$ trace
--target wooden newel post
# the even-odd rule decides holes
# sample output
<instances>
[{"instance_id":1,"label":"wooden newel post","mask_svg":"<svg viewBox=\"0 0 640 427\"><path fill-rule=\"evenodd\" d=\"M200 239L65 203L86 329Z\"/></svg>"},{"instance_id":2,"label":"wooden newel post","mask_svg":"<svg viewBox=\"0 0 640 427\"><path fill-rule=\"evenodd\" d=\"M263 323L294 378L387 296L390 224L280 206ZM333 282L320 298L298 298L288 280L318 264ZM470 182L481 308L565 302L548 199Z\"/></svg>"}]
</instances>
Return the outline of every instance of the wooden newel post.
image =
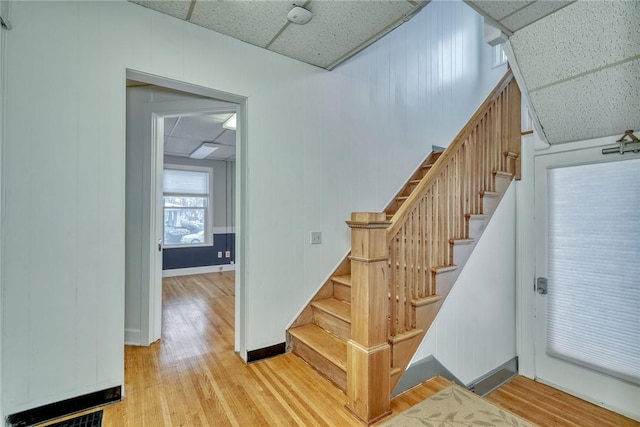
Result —
<instances>
[{"instance_id":1,"label":"wooden newel post","mask_svg":"<svg viewBox=\"0 0 640 427\"><path fill-rule=\"evenodd\" d=\"M388 343L388 294L387 285L388 263L388 248L386 240L386 229L390 224L385 213L364 213L354 212L347 223L351 229L351 338L347 344L347 408L365 422L371 423L390 413L390 347Z\"/></svg>"}]
</instances>

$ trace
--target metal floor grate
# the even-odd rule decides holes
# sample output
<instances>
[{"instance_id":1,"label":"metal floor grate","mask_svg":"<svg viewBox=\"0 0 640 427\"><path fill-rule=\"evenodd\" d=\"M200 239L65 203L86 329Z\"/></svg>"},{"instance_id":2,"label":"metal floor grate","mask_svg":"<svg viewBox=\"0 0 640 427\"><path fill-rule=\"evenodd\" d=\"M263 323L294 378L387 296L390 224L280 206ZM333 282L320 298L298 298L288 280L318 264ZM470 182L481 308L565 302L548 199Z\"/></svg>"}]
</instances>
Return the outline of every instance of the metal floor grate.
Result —
<instances>
[{"instance_id":1,"label":"metal floor grate","mask_svg":"<svg viewBox=\"0 0 640 427\"><path fill-rule=\"evenodd\" d=\"M103 411L99 409L99 411L83 415L77 417L53 424L49 425L48 427L102 427L102 419Z\"/></svg>"}]
</instances>

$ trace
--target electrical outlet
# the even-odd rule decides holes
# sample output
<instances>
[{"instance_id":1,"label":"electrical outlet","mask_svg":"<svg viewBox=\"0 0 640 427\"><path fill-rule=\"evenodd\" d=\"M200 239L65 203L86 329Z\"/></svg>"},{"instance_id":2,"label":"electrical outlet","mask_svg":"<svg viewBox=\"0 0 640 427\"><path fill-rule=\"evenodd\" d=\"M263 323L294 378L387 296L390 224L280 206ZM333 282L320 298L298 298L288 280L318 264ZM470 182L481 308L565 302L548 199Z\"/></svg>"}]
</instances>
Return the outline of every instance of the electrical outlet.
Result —
<instances>
[{"instance_id":1,"label":"electrical outlet","mask_svg":"<svg viewBox=\"0 0 640 427\"><path fill-rule=\"evenodd\" d=\"M222 258L223 256L222 251L218 251L218 258Z\"/></svg>"},{"instance_id":2,"label":"electrical outlet","mask_svg":"<svg viewBox=\"0 0 640 427\"><path fill-rule=\"evenodd\" d=\"M230 255L230 251L226 251L225 253L225 257L228 258L230 258L231 254Z\"/></svg>"},{"instance_id":3,"label":"electrical outlet","mask_svg":"<svg viewBox=\"0 0 640 427\"><path fill-rule=\"evenodd\" d=\"M322 242L322 233L318 231L313 231L310 233L311 237L311 244L321 244Z\"/></svg>"}]
</instances>

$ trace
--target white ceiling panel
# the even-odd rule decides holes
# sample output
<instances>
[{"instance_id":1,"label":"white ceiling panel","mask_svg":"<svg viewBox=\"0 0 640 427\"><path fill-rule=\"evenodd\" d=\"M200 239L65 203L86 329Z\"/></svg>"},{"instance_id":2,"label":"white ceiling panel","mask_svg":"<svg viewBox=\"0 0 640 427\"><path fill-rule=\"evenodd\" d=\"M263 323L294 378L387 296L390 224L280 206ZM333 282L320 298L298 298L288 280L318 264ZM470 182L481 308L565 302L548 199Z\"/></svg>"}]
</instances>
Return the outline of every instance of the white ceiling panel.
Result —
<instances>
[{"instance_id":1,"label":"white ceiling panel","mask_svg":"<svg viewBox=\"0 0 640 427\"><path fill-rule=\"evenodd\" d=\"M640 58L636 60L612 67L555 85L531 94L531 98L545 133L550 142L557 143L588 139L596 137L621 134L627 129L640 129L640 67Z\"/></svg>"},{"instance_id":2,"label":"white ceiling panel","mask_svg":"<svg viewBox=\"0 0 640 427\"><path fill-rule=\"evenodd\" d=\"M474 4L477 8L481 9L494 20L499 21L511 15L525 7L536 0L517 0L509 1L481 0L479 1L475 1L469 2Z\"/></svg>"},{"instance_id":3,"label":"white ceiling panel","mask_svg":"<svg viewBox=\"0 0 640 427\"><path fill-rule=\"evenodd\" d=\"M235 146L236 142L236 132L231 130L226 130L225 132L218 137L215 141L215 142L219 142L219 143L231 146Z\"/></svg>"},{"instance_id":4,"label":"white ceiling panel","mask_svg":"<svg viewBox=\"0 0 640 427\"><path fill-rule=\"evenodd\" d=\"M129 0L129 1L160 12L181 19L186 19L191 2L191 0L176 0L172 1L158 0Z\"/></svg>"},{"instance_id":5,"label":"white ceiling panel","mask_svg":"<svg viewBox=\"0 0 640 427\"><path fill-rule=\"evenodd\" d=\"M168 117L164 119L164 133L165 137L170 135L173 131L176 124L178 120L178 117Z\"/></svg>"},{"instance_id":6,"label":"white ceiling panel","mask_svg":"<svg viewBox=\"0 0 640 427\"><path fill-rule=\"evenodd\" d=\"M201 142L206 141L211 141L223 132L222 124L221 121L209 116L182 116L180 119L171 136L179 138L197 140Z\"/></svg>"},{"instance_id":7,"label":"white ceiling panel","mask_svg":"<svg viewBox=\"0 0 640 427\"><path fill-rule=\"evenodd\" d=\"M547 0L543 1L537 1L532 3L500 21L500 23L509 29L514 32L541 19L550 14L564 7L573 2L573 0L567 1L554 1Z\"/></svg>"},{"instance_id":8,"label":"white ceiling panel","mask_svg":"<svg viewBox=\"0 0 640 427\"><path fill-rule=\"evenodd\" d=\"M262 47L266 46L287 22L287 14L293 7L292 2L284 1L251 0L243 1L224 1L198 0L195 5L190 22L249 43Z\"/></svg>"},{"instance_id":9,"label":"white ceiling panel","mask_svg":"<svg viewBox=\"0 0 640 427\"><path fill-rule=\"evenodd\" d=\"M392 24L402 22L402 17L412 11L415 6L406 1L379 1L375 0L363 1L316 1L311 2L308 7L314 14L310 22L304 25L290 24L274 42L269 49L287 56L296 58L321 67L328 67L349 52L357 50L359 46L384 34L383 30L388 29Z\"/></svg>"},{"instance_id":10,"label":"white ceiling panel","mask_svg":"<svg viewBox=\"0 0 640 427\"><path fill-rule=\"evenodd\" d=\"M534 90L539 87L617 62L640 55L640 2L622 1L585 1L575 3L551 15L535 24L522 29L510 38L513 49L529 90Z\"/></svg>"},{"instance_id":11,"label":"white ceiling panel","mask_svg":"<svg viewBox=\"0 0 640 427\"><path fill-rule=\"evenodd\" d=\"M196 140L192 139L178 138L174 137L166 137L164 144L164 152L165 154L181 156L187 156L197 148L203 141Z\"/></svg>"}]
</instances>

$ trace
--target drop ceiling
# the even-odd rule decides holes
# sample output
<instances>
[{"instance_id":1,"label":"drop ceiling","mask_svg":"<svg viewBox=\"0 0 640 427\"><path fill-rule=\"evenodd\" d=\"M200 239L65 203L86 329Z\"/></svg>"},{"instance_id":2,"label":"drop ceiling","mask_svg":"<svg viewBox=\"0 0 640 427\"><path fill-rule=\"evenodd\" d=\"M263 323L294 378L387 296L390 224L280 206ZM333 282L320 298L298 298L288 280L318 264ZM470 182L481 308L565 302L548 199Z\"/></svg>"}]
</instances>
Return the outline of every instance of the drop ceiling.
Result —
<instances>
[{"instance_id":1,"label":"drop ceiling","mask_svg":"<svg viewBox=\"0 0 640 427\"><path fill-rule=\"evenodd\" d=\"M467 0L466 2L510 36L510 42L515 58L514 66L519 70L530 102L547 142L554 144L614 135L622 135L626 129L640 129L640 16L640 1L495 1Z\"/></svg>"},{"instance_id":2,"label":"drop ceiling","mask_svg":"<svg viewBox=\"0 0 640 427\"><path fill-rule=\"evenodd\" d=\"M324 0L277 1L255 0L214 1L210 0L178 0L170 1L128 0L135 3L292 58L327 69L331 69L406 21L429 2L424 0L350 0L346 1ZM291 24L287 19L287 14L295 5L302 6L314 13L310 22L304 25Z\"/></svg>"},{"instance_id":3,"label":"drop ceiling","mask_svg":"<svg viewBox=\"0 0 640 427\"><path fill-rule=\"evenodd\" d=\"M221 113L219 114L188 116L165 118L164 128L165 138L164 154L173 156L186 157L204 142L211 142L219 148L205 158L209 160L218 160L235 161L236 131L223 128L223 123L234 113Z\"/></svg>"},{"instance_id":4,"label":"drop ceiling","mask_svg":"<svg viewBox=\"0 0 640 427\"><path fill-rule=\"evenodd\" d=\"M532 114L544 139L551 144L622 134L626 129L640 130L640 46L640 1L463 0L508 37L513 54L510 59L530 104ZM128 0L141 5L287 56L328 69L333 68L410 18L429 2L427 1L397 0L384 1L332 0L308 0L299 2L254 0L231 0L225 1L197 0L156 1ZM285 17L294 4L308 8L315 14L307 25L290 24Z\"/></svg>"}]
</instances>

